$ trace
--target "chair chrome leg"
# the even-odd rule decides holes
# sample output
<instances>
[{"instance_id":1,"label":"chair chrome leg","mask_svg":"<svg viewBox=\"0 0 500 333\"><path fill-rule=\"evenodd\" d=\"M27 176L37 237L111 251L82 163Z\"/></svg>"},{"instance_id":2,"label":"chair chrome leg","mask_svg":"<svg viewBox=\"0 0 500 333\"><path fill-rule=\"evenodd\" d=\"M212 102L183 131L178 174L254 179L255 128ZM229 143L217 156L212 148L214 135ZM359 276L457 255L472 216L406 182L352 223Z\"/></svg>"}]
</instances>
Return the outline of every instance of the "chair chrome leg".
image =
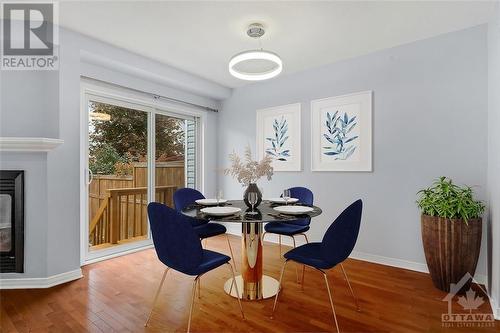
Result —
<instances>
[{"instance_id":1,"label":"chair chrome leg","mask_svg":"<svg viewBox=\"0 0 500 333\"><path fill-rule=\"evenodd\" d=\"M303 265L302 274L302 280L301 287L303 291L304 288L304 281L305 269L305 265ZM307 235L304 233L299 234L303 236L304 236L305 240L307 244L309 243Z\"/></svg>"},{"instance_id":2,"label":"chair chrome leg","mask_svg":"<svg viewBox=\"0 0 500 333\"><path fill-rule=\"evenodd\" d=\"M279 235L279 255L281 259L281 252L282 254L281 245L281 235Z\"/></svg>"},{"instance_id":3,"label":"chair chrome leg","mask_svg":"<svg viewBox=\"0 0 500 333\"><path fill-rule=\"evenodd\" d=\"M231 246L229 238L227 233L225 233L227 241L231 256L232 262L233 262L234 270L237 271L236 264L234 257L233 251Z\"/></svg>"},{"instance_id":4,"label":"chair chrome leg","mask_svg":"<svg viewBox=\"0 0 500 333\"><path fill-rule=\"evenodd\" d=\"M203 238L205 239L201 239L201 244L203 249L206 249L207 247L207 238ZM199 282L198 285L198 298L201 298L201 287Z\"/></svg>"},{"instance_id":5,"label":"chair chrome leg","mask_svg":"<svg viewBox=\"0 0 500 333\"><path fill-rule=\"evenodd\" d=\"M297 263L295 263L296 278L296 282L299 284L300 284L300 280L298 274ZM296 242L294 236L292 235L291 237L293 241L293 248L296 248Z\"/></svg>"},{"instance_id":6,"label":"chair chrome leg","mask_svg":"<svg viewBox=\"0 0 500 333\"><path fill-rule=\"evenodd\" d=\"M236 290L237 298L240 309L242 316L243 319L245 319L245 318L241 302L239 295L240 295L239 292L235 277L234 271L232 265L228 263L226 264L229 266L232 276L232 285L234 285Z\"/></svg>"},{"instance_id":7,"label":"chair chrome leg","mask_svg":"<svg viewBox=\"0 0 500 333\"><path fill-rule=\"evenodd\" d=\"M193 306L196 292L196 286L199 281L200 275L196 277L193 283L192 293L192 297L190 307L188 323L187 331L188 333L190 332L190 328L192 315Z\"/></svg>"},{"instance_id":8,"label":"chair chrome leg","mask_svg":"<svg viewBox=\"0 0 500 333\"><path fill-rule=\"evenodd\" d=\"M302 270L302 274L301 287L302 292L304 289L304 283L305 269L305 265L303 265Z\"/></svg>"},{"instance_id":9,"label":"chair chrome leg","mask_svg":"<svg viewBox=\"0 0 500 333\"><path fill-rule=\"evenodd\" d=\"M264 232L261 237L261 242L263 243L264 242L264 238L267 232Z\"/></svg>"},{"instance_id":10,"label":"chair chrome leg","mask_svg":"<svg viewBox=\"0 0 500 333\"><path fill-rule=\"evenodd\" d=\"M273 319L277 304L279 293L280 295L281 289L282 279L283 279L285 268L288 261L289 260L285 260L280 275L279 283L278 288L277 294L276 294L274 303L272 313L270 318Z\"/></svg>"},{"instance_id":11,"label":"chair chrome leg","mask_svg":"<svg viewBox=\"0 0 500 333\"><path fill-rule=\"evenodd\" d=\"M329 297L332 310L333 316L335 322L336 328L338 333L340 332L338 325L338 324L334 307L334 305L330 290L328 281L327 276L325 272L322 272L324 277L325 282L327 289Z\"/></svg>"},{"instance_id":12,"label":"chair chrome leg","mask_svg":"<svg viewBox=\"0 0 500 333\"><path fill-rule=\"evenodd\" d=\"M147 319L144 325L144 327L147 327L148 324L152 315L154 307L156 303L161 290L165 280L167 273L169 270L169 268L166 268L163 275L160 283L156 292L151 309Z\"/></svg>"},{"instance_id":13,"label":"chair chrome leg","mask_svg":"<svg viewBox=\"0 0 500 333\"><path fill-rule=\"evenodd\" d=\"M302 233L301 235L303 235L305 237L306 243L309 243L308 238L306 234Z\"/></svg>"},{"instance_id":14,"label":"chair chrome leg","mask_svg":"<svg viewBox=\"0 0 500 333\"><path fill-rule=\"evenodd\" d=\"M342 264L342 262L340 265L347 283L352 296L353 296L357 311L359 312L361 311L359 306L357 298L354 293L347 275L345 270Z\"/></svg>"},{"instance_id":15,"label":"chair chrome leg","mask_svg":"<svg viewBox=\"0 0 500 333\"><path fill-rule=\"evenodd\" d=\"M201 299L201 278L199 278L197 284L198 295L198 299Z\"/></svg>"}]
</instances>

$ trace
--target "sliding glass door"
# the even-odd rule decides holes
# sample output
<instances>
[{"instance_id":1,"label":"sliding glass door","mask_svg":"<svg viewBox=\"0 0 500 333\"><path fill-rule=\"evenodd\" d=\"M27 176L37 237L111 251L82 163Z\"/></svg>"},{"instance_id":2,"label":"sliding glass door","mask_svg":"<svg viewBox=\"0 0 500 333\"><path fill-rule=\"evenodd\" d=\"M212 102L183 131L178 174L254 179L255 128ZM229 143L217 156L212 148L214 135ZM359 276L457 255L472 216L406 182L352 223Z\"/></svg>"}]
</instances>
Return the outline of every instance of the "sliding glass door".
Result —
<instances>
[{"instance_id":1,"label":"sliding glass door","mask_svg":"<svg viewBox=\"0 0 500 333\"><path fill-rule=\"evenodd\" d=\"M88 167L90 174L88 189L88 244L90 252L106 249L120 245L136 243L148 239L148 224L146 212L146 208L148 201L148 118L151 114L132 105L126 107L122 104L95 97L88 100Z\"/></svg>"},{"instance_id":2,"label":"sliding glass door","mask_svg":"<svg viewBox=\"0 0 500 333\"><path fill-rule=\"evenodd\" d=\"M176 189L184 187L195 187L196 179L196 151L195 147L196 137L196 122L192 120L164 114L156 113L155 116L155 201L163 203L173 208L172 196Z\"/></svg>"},{"instance_id":3,"label":"sliding glass door","mask_svg":"<svg viewBox=\"0 0 500 333\"><path fill-rule=\"evenodd\" d=\"M197 122L196 118L149 106L91 94L86 94L86 112L88 116L87 143L87 166L86 203L87 219L83 237L88 245L85 250L85 261L93 261L151 244L147 214L147 204L152 201L162 202L173 208L173 194L177 188L196 186L196 162Z\"/></svg>"}]
</instances>

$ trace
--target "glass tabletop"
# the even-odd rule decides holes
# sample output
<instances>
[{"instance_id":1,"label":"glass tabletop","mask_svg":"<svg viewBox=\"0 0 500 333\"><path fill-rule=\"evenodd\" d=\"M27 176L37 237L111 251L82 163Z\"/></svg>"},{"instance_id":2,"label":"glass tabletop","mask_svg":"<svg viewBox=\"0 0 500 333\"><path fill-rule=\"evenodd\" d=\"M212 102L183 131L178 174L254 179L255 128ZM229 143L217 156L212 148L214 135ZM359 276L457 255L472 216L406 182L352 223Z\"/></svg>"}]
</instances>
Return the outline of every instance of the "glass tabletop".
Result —
<instances>
[{"instance_id":1,"label":"glass tabletop","mask_svg":"<svg viewBox=\"0 0 500 333\"><path fill-rule=\"evenodd\" d=\"M201 209L207 207L197 204L193 204L186 207L182 212L184 214L193 218L224 222L247 223L245 222L262 223L275 221L284 222L288 220L296 220L302 218L319 216L323 212L319 207L315 206L298 203L293 204L295 206L307 206L313 208L313 211L299 215L286 215L274 210L274 207L283 206L283 204L276 204L264 199L257 208L253 211L258 214L252 214L251 209L247 207L243 200L231 200L219 206L240 207L242 211L237 215L225 216L223 217L208 215L202 212Z\"/></svg>"}]
</instances>

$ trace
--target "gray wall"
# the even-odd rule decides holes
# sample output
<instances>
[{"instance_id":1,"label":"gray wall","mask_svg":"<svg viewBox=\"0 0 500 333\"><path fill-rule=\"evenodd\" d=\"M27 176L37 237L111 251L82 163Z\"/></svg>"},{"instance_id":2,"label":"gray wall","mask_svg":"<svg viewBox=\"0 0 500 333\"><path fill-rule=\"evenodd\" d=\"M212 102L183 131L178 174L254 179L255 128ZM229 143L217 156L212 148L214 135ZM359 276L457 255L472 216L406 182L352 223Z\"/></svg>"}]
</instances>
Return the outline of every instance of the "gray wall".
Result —
<instances>
[{"instance_id":1,"label":"gray wall","mask_svg":"<svg viewBox=\"0 0 500 333\"><path fill-rule=\"evenodd\" d=\"M309 233L313 241L319 241L329 224L348 204L359 198L364 199L364 215L359 239L355 249L358 254L385 257L409 262L410 266L426 266L421 241L419 213L415 203L417 190L430 185L436 177L447 175L459 183L474 185L478 199L485 199L486 190L487 136L487 55L486 25L473 28L420 41L322 67L235 89L231 98L225 101L219 117L219 154L220 168L228 166L228 154L234 150L241 153L247 143L255 150L255 109L300 102L302 106L302 172L277 172L270 183L262 179L258 184L264 188L264 197L277 196L283 188L295 185L309 186L315 194L315 201L324 211L322 215L314 219ZM338 172L314 173L310 171L310 100L366 90L374 90L373 141L374 171L370 173ZM219 174L219 184L227 197L241 197L243 190L233 179ZM485 253L483 249L477 272L485 275ZM238 229L230 225L232 232L239 233Z\"/></svg>"},{"instance_id":2,"label":"gray wall","mask_svg":"<svg viewBox=\"0 0 500 333\"><path fill-rule=\"evenodd\" d=\"M60 69L54 72L0 72L1 93L0 136L21 136L61 138L65 143L49 153L25 154L15 154L0 152L0 167L7 169L25 169L27 201L26 210L26 274L0 273L1 279L32 277L45 277L75 270L80 266L80 183L82 178L80 171L80 80L81 75L140 90L215 107L219 107L219 102L207 96L223 93L228 89L186 73L179 76L184 85L190 79L198 90L207 87L206 95L202 96L162 84L176 81L174 75L161 79L161 73L173 73L169 67L140 56L61 28L60 33ZM208 151L203 162L207 173L204 186L206 191L214 193L216 184L216 152L216 113L207 113L207 130L205 138ZM82 62L81 52L111 59L112 69ZM141 77L116 71L116 64L128 64L124 68L137 70ZM151 71L157 80L149 81L145 78Z\"/></svg>"},{"instance_id":3,"label":"gray wall","mask_svg":"<svg viewBox=\"0 0 500 333\"><path fill-rule=\"evenodd\" d=\"M488 273L490 294L494 301L497 318L500 318L500 208L500 141L500 34L500 7L497 3L497 11L495 20L490 23L488 27L488 76L489 80L488 85L488 102L489 100L488 113L488 198L489 202L488 247Z\"/></svg>"},{"instance_id":4,"label":"gray wall","mask_svg":"<svg viewBox=\"0 0 500 333\"><path fill-rule=\"evenodd\" d=\"M9 273L0 275L3 278L8 276L12 278L34 278L46 276L47 266L47 194L47 172L46 165L47 155L43 153L15 153L11 152L0 155L0 169L5 170L24 170L25 190L25 260L24 265L25 269L24 273Z\"/></svg>"},{"instance_id":5,"label":"gray wall","mask_svg":"<svg viewBox=\"0 0 500 333\"><path fill-rule=\"evenodd\" d=\"M217 185L223 188L227 197L240 197L243 190L235 181L215 171L227 165L227 154L235 149L240 153L247 142L255 149L255 109L296 102L302 102L303 154L303 172L277 173L272 182L261 181L266 196L276 195L286 186L304 184L311 187L325 213L315 220L310 233L313 240L319 240L328 224L348 203L361 196L365 202L364 220L356 251L423 264L425 262L421 246L418 211L415 206L415 192L430 183L433 178L445 174L459 182L478 186L476 190L480 199L486 198L487 132L487 87L486 30L483 26L422 41L234 90L232 97L227 100L219 116L208 114L204 165L205 171L205 193L214 196ZM82 50L102 55L135 66L147 65L149 69L159 66L146 59L77 34L61 30L60 72L1 72L0 136L35 136L58 137L66 142L48 155L0 153L0 167L8 169L26 169L27 189L26 235L27 239L25 277L44 277L79 268L79 224L80 78L82 74L142 90L216 104L218 102L108 69L82 64L80 56ZM309 100L364 90L374 90L374 173L310 173L310 135ZM484 252L477 272L485 274ZM15 274L2 274L1 278L20 277ZM231 226L234 232L239 232L237 227Z\"/></svg>"},{"instance_id":6,"label":"gray wall","mask_svg":"<svg viewBox=\"0 0 500 333\"><path fill-rule=\"evenodd\" d=\"M58 71L0 71L0 132L2 136L23 136L46 137L58 137L58 129L57 122L52 121L57 117L58 109Z\"/></svg>"},{"instance_id":7,"label":"gray wall","mask_svg":"<svg viewBox=\"0 0 500 333\"><path fill-rule=\"evenodd\" d=\"M59 130L57 119L59 108L59 87L58 72L40 71L0 71L0 137L8 136L19 137L48 137L57 138ZM33 278L46 277L48 264L47 252L48 246L48 175L47 165L48 153L26 153L0 152L0 169L7 170L25 170L25 252L24 273L8 273L0 274L0 278Z\"/></svg>"}]
</instances>

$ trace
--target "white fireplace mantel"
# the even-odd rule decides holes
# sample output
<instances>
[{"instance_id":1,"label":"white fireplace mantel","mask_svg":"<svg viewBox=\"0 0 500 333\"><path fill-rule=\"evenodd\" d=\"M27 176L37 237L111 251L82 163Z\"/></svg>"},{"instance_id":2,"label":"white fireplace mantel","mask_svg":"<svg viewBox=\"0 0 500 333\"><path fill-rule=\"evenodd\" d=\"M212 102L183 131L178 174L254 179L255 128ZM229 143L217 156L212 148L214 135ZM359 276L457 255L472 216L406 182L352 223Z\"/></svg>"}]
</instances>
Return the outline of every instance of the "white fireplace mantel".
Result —
<instances>
[{"instance_id":1,"label":"white fireplace mantel","mask_svg":"<svg viewBox=\"0 0 500 333\"><path fill-rule=\"evenodd\" d=\"M54 149L65 142L61 139L50 138L28 137L0 137L0 151L5 152L48 152Z\"/></svg>"}]
</instances>

